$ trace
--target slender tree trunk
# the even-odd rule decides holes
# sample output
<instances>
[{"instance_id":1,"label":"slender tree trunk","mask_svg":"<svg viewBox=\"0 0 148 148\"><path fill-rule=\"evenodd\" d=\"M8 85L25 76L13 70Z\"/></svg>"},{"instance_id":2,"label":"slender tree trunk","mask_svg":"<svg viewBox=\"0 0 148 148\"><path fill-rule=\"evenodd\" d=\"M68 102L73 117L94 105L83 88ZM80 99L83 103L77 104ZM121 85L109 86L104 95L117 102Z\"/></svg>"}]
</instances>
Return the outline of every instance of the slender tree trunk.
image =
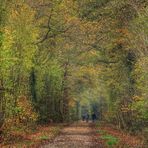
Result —
<instances>
[{"instance_id":1,"label":"slender tree trunk","mask_svg":"<svg viewBox=\"0 0 148 148\"><path fill-rule=\"evenodd\" d=\"M32 98L32 100L35 104L37 101L36 88L36 79L34 67L31 72L30 79L30 86Z\"/></svg>"},{"instance_id":2,"label":"slender tree trunk","mask_svg":"<svg viewBox=\"0 0 148 148\"><path fill-rule=\"evenodd\" d=\"M63 89L62 103L64 103L62 105L63 109L62 113L63 119L64 121L62 122L68 121L69 119L69 105L68 90L68 85L67 87L68 79L68 71L69 61L67 61L64 65L64 73L62 85Z\"/></svg>"}]
</instances>

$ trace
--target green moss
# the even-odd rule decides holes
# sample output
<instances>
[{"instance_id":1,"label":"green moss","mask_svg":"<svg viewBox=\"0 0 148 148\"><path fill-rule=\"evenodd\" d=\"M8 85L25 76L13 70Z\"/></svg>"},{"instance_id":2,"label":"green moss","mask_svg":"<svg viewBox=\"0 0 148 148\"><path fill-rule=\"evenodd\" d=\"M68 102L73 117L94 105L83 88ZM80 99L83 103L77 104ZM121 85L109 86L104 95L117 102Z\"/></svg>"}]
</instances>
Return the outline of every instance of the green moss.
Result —
<instances>
[{"instance_id":1,"label":"green moss","mask_svg":"<svg viewBox=\"0 0 148 148\"><path fill-rule=\"evenodd\" d=\"M97 130L96 132L103 135L107 133L106 132L105 130Z\"/></svg>"},{"instance_id":2,"label":"green moss","mask_svg":"<svg viewBox=\"0 0 148 148\"><path fill-rule=\"evenodd\" d=\"M42 136L40 136L39 139L42 140L48 140L50 138L48 136L44 135Z\"/></svg>"},{"instance_id":3,"label":"green moss","mask_svg":"<svg viewBox=\"0 0 148 148\"><path fill-rule=\"evenodd\" d=\"M112 145L117 145L119 141L119 139L111 135L104 135L100 137L105 140L106 140L107 145L110 147L114 146Z\"/></svg>"}]
</instances>

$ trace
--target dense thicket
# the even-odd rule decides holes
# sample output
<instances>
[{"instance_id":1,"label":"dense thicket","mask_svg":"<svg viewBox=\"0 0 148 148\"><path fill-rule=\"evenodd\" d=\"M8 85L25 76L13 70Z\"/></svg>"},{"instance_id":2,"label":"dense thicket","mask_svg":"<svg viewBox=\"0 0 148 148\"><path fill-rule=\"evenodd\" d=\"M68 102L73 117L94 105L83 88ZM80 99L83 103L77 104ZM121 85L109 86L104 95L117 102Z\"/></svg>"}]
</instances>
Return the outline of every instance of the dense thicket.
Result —
<instances>
[{"instance_id":1,"label":"dense thicket","mask_svg":"<svg viewBox=\"0 0 148 148\"><path fill-rule=\"evenodd\" d=\"M139 130L147 126L148 114L148 103L147 99L148 95L148 65L147 36L148 32L147 19L148 12L147 1L143 0L88 0L84 1L74 0L10 0L0 0L0 113L4 120L0 121L8 129L10 124L16 126L29 125L36 122L64 122L72 120L78 120L83 112L96 112L100 118L113 123L126 130Z\"/></svg>"}]
</instances>

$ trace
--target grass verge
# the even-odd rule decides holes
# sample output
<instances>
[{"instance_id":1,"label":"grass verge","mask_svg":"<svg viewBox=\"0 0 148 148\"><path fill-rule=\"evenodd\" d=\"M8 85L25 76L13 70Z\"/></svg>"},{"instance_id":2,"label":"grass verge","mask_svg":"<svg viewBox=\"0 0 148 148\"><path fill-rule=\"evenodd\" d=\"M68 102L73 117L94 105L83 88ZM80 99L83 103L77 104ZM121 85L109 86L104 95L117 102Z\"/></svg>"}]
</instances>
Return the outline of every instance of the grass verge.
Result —
<instances>
[{"instance_id":1,"label":"grass verge","mask_svg":"<svg viewBox=\"0 0 148 148\"><path fill-rule=\"evenodd\" d=\"M107 145L107 147L113 148L115 146L119 143L119 139L116 137L107 133L107 131L103 130L97 130L97 132L100 136L98 137L105 141L106 145Z\"/></svg>"}]
</instances>

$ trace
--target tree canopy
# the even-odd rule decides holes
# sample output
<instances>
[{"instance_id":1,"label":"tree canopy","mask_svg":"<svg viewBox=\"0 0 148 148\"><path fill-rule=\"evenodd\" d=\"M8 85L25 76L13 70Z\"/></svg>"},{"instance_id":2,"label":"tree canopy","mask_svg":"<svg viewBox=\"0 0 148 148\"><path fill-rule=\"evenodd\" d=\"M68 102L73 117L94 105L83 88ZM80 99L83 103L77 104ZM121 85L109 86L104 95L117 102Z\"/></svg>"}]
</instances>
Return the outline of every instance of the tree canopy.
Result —
<instances>
[{"instance_id":1,"label":"tree canopy","mask_svg":"<svg viewBox=\"0 0 148 148\"><path fill-rule=\"evenodd\" d=\"M4 116L3 127L9 129L11 125L24 126L39 122L43 123L50 122L65 122L79 120L84 112L96 112L102 120L118 125L121 129L133 131L140 130L147 125L148 115L148 59L148 35L148 23L147 25L148 6L146 0L87 0L84 1L74 0L0 0L0 111Z\"/></svg>"}]
</instances>

